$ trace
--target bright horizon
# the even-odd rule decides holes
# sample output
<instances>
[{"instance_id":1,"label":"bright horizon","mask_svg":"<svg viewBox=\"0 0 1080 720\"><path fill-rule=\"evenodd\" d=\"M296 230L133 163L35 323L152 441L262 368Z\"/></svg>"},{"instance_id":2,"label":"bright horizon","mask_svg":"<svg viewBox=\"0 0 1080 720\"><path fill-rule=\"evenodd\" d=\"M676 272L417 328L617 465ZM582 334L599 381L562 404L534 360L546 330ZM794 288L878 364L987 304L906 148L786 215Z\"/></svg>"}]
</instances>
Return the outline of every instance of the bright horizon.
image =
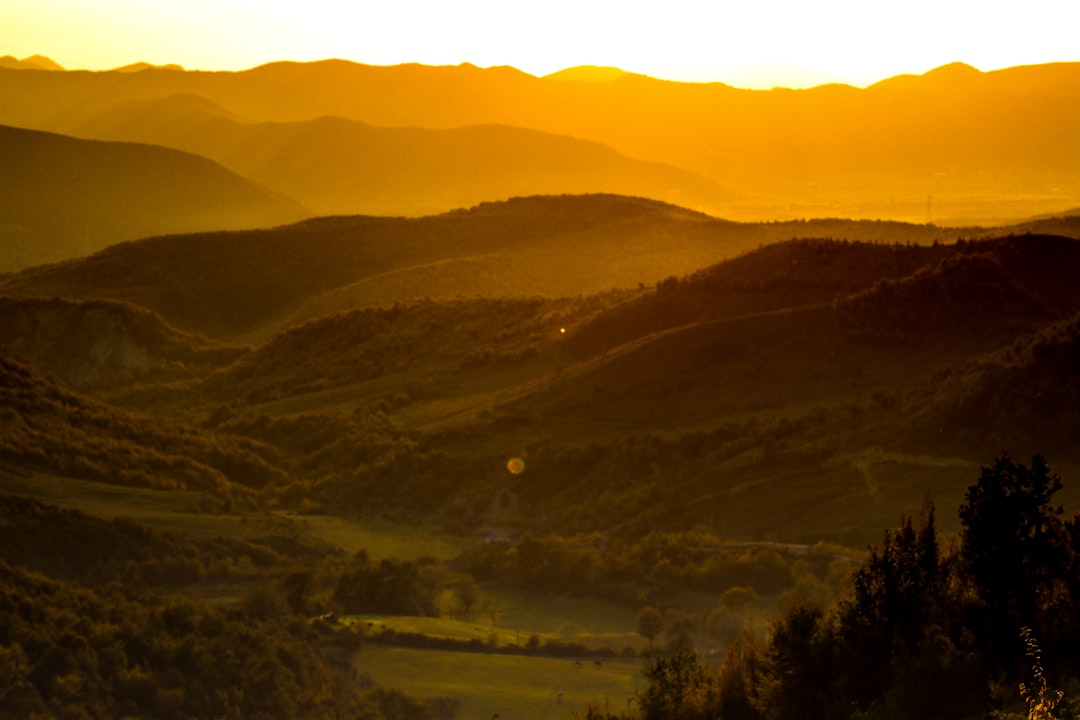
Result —
<instances>
[{"instance_id":1,"label":"bright horizon","mask_svg":"<svg viewBox=\"0 0 1080 720\"><path fill-rule=\"evenodd\" d=\"M277 5L251 0L190 0L184 3L131 0L1 0L5 22L0 26L0 55L45 55L68 69L108 70L137 62L180 65L189 70L242 70L279 60L308 61L337 58L378 66L413 62L432 65L512 66L537 77L580 65L610 66L663 79L693 82L719 81L742 87L805 87L833 81L862 86L902 73L919 74L957 60L987 71L1013 66L1080 60L1074 31L1080 12L1075 0L1031 0L1023 5L919 0L885 7L860 0L725 2L671 0L663 5L634 5L606 0L551 0L541 5L491 0L461 0L455 3L414 0L386 3L310 0L303 4Z\"/></svg>"}]
</instances>

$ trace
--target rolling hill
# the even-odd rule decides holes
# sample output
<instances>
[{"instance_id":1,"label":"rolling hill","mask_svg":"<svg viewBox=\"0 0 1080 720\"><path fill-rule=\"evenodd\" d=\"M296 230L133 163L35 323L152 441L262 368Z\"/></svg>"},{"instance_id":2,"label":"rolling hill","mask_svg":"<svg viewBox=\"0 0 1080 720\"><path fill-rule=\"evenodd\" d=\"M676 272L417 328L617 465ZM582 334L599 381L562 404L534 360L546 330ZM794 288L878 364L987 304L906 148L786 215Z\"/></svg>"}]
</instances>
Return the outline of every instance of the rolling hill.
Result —
<instances>
[{"instance_id":1,"label":"rolling hill","mask_svg":"<svg viewBox=\"0 0 1080 720\"><path fill-rule=\"evenodd\" d=\"M337 117L323 117L301 122L253 123L231 118L223 107L190 94L146 101L130 100L77 128L79 136L153 143L202 155L304 204L316 214L422 215L523 195L602 192L649 197L685 206L721 210L735 195L702 176L668 165L633 160L599 143L520 128L490 125L434 130L418 127L386 128Z\"/></svg>"},{"instance_id":2,"label":"rolling hill","mask_svg":"<svg viewBox=\"0 0 1080 720\"><path fill-rule=\"evenodd\" d=\"M425 296L482 295L562 295L599 292L681 274L762 242L760 226L739 226L655 201L606 195L522 198L416 219L357 216L321 218L268 230L155 237L115 246L86 259L32 269L5 279L0 287L7 294L109 299L130 302L152 310L183 330L225 337L293 321L303 305L323 299L336 310L383 304Z\"/></svg>"},{"instance_id":3,"label":"rolling hill","mask_svg":"<svg viewBox=\"0 0 1080 720\"><path fill-rule=\"evenodd\" d=\"M984 240L919 245L805 239L771 243L692 273L618 291L564 298L459 297L401 301L322 316L264 340L231 363L193 367L182 379L156 388L149 379L115 401L198 422L208 436L243 437L278 454L272 464L303 484L298 497L338 513L378 513L461 528L494 527L507 534L605 531L632 538L657 529L677 531L699 526L730 537L812 542L851 530L874 534L930 491L943 504L958 503L977 463L1003 447L1020 455L1041 450L1068 464L1080 460L1070 403L1078 292L1072 279L1080 268L1080 240L1046 235L1008 235ZM521 200L550 212L556 205L625 218L627 202L642 217L679 210L648 202L604 197ZM514 202L459 213L471 223L483 220L497 229ZM305 278L304 264L328 262L324 252L290 256L291 277ZM524 459L524 473L507 473L510 457ZM190 250L197 254L201 236L185 236ZM308 279L326 278L325 267Z\"/></svg>"},{"instance_id":4,"label":"rolling hill","mask_svg":"<svg viewBox=\"0 0 1080 720\"><path fill-rule=\"evenodd\" d=\"M652 200L608 195L527 197L419 218L353 216L320 218L266 230L154 237L117 245L84 259L35 268L0 280L0 292L16 295L111 299L149 308L180 329L220 338L266 339L282 328L336 312L419 299L457 296L514 297L535 295L561 297L646 285L690 273L758 247L794 238L831 237L882 243L927 244L951 240L957 233L980 238L1008 232L1056 232L1080 238L1078 219L1048 219L1007 229L952 229L897 223L827 220L774 223L733 223Z\"/></svg>"},{"instance_id":5,"label":"rolling hill","mask_svg":"<svg viewBox=\"0 0 1080 720\"><path fill-rule=\"evenodd\" d=\"M69 390L56 380L7 355L0 355L0 397L3 409L0 413L0 459L7 468L20 468L32 478L44 472L109 484L161 489L203 491L209 507L250 506L255 500L255 490L280 483L285 477L275 463L275 452L268 446L239 437L203 432L166 419L128 412Z\"/></svg>"},{"instance_id":6,"label":"rolling hill","mask_svg":"<svg viewBox=\"0 0 1080 720\"><path fill-rule=\"evenodd\" d=\"M5 199L0 212L0 244L4 249L3 266L9 270L86 254L121 241L156 234L270 226L299 219L307 214L299 205L250 182L211 161L190 154L144 144L92 141L13 127L0 127L0 151L6 159L0 171L0 189Z\"/></svg>"}]
</instances>

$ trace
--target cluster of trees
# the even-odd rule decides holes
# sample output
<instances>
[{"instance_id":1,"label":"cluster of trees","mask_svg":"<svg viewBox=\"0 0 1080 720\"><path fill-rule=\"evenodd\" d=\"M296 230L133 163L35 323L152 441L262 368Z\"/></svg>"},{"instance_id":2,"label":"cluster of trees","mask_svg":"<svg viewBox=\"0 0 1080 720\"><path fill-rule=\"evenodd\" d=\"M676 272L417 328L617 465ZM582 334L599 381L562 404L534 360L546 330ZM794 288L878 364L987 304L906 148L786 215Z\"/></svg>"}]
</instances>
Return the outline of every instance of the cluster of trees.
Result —
<instances>
[{"instance_id":1,"label":"cluster of trees","mask_svg":"<svg viewBox=\"0 0 1080 720\"><path fill-rule=\"evenodd\" d=\"M203 489L221 506L253 503L256 489L287 482L287 477L277 464L277 450L248 438L197 430L165 419L130 413L71 392L18 361L0 353L0 458L19 465L107 483L164 489Z\"/></svg>"},{"instance_id":2,"label":"cluster of trees","mask_svg":"<svg viewBox=\"0 0 1080 720\"><path fill-rule=\"evenodd\" d=\"M832 301L836 297L864 290L882 278L908 274L953 252L953 248L840 241L828 238L794 240L772 244L681 278L670 277L656 284L656 288L600 315L571 336L571 347L582 353L591 352L671 327L706 319L767 311L789 306Z\"/></svg>"},{"instance_id":3,"label":"cluster of trees","mask_svg":"<svg viewBox=\"0 0 1080 720\"><path fill-rule=\"evenodd\" d=\"M1080 361L1080 313L1044 327L1035 334L1021 338L1009 346L940 378L935 385L933 398L934 414L947 426L957 428L956 440L975 450L992 452L1006 437L1032 445L1038 445L1048 452L1053 449L1057 456L1075 453L1075 429L1080 421L1080 378L1076 371Z\"/></svg>"},{"instance_id":4,"label":"cluster of trees","mask_svg":"<svg viewBox=\"0 0 1080 720\"><path fill-rule=\"evenodd\" d=\"M247 578L301 564L320 563L326 556L329 548L304 537L277 537L274 541L236 538L195 539L160 531L128 518L101 519L73 509L64 509L26 498L0 494L0 560L45 574L50 577L91 586L102 586L118 580L137 586L161 586L191 583L210 578Z\"/></svg>"},{"instance_id":5,"label":"cluster of trees","mask_svg":"<svg viewBox=\"0 0 1080 720\"><path fill-rule=\"evenodd\" d=\"M361 550L352 559L347 569L340 575L333 593L333 601L347 614L363 614L368 613L425 616L438 615L437 598L443 587L445 572L434 560L404 561L392 558L385 558L377 562L370 559L365 551Z\"/></svg>"},{"instance_id":6,"label":"cluster of trees","mask_svg":"<svg viewBox=\"0 0 1080 720\"><path fill-rule=\"evenodd\" d=\"M0 563L0 713L5 717L109 718L146 717L169 719L228 717L297 719L306 718L386 717L374 697L362 690L350 670L321 656L313 628L301 620L278 621L254 619L241 609L215 606L177 598L165 599L115 585L95 591L52 580Z\"/></svg>"},{"instance_id":7,"label":"cluster of trees","mask_svg":"<svg viewBox=\"0 0 1080 720\"><path fill-rule=\"evenodd\" d=\"M854 559L839 547L824 545L790 548L769 543L729 544L711 533L699 531L665 533L656 531L638 540L625 540L598 535L526 537L515 543L489 542L466 551L457 561L464 570L479 581L495 580L514 583L533 593L591 595L636 603L644 596L662 604L663 598L682 591L722 594L737 586L757 595L774 595L791 590L801 581L802 593L819 598L830 597L839 589L838 582L853 566Z\"/></svg>"},{"instance_id":8,"label":"cluster of trees","mask_svg":"<svg viewBox=\"0 0 1080 720\"><path fill-rule=\"evenodd\" d=\"M1052 498L1062 484L1039 455L1027 467L1004 456L982 471L959 510L962 531L957 545L944 545L936 531L933 504L927 504L917 525L908 518L873 551L869 561L854 574L852 595L831 612L798 602L774 621L767 640L747 637L731 646L719 667L706 666L691 651L654 659L647 665L648 687L639 698L642 715L649 720L833 718L985 717L990 711L1023 711L1025 702L1055 704L1054 690L1080 680L1080 663L1075 652L1080 636L1080 515L1067 520ZM1016 693L1023 682L1025 698Z\"/></svg>"},{"instance_id":9,"label":"cluster of trees","mask_svg":"<svg viewBox=\"0 0 1080 720\"><path fill-rule=\"evenodd\" d=\"M907 277L882 279L869 288L838 301L834 306L838 320L848 338L889 343L923 342L944 332L968 334L1007 330L1009 317L1042 317L1046 311L1039 299L1016 281L992 248L947 257L934 266L922 267Z\"/></svg>"},{"instance_id":10,"label":"cluster of trees","mask_svg":"<svg viewBox=\"0 0 1080 720\"><path fill-rule=\"evenodd\" d=\"M542 346L552 346L561 316L582 312L582 306L603 304L602 296L590 300L537 298L425 300L355 310L328 315L287 330L230 367L206 377L203 383L191 383L190 392L223 401L241 399L247 403L257 403L338 387L420 367L433 367L449 375L473 372L490 363L522 361L539 355Z\"/></svg>"}]
</instances>

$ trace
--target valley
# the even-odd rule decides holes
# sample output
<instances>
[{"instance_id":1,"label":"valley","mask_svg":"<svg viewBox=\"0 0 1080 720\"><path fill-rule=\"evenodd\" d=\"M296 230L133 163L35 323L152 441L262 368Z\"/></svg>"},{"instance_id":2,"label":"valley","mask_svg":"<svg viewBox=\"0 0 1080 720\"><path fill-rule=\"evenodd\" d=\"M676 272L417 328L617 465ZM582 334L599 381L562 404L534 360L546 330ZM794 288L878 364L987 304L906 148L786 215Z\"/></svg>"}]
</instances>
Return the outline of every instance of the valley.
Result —
<instances>
[{"instance_id":1,"label":"valley","mask_svg":"<svg viewBox=\"0 0 1080 720\"><path fill-rule=\"evenodd\" d=\"M64 717L365 717L380 720L648 718L663 664L691 657L716 682L759 661L776 674L775 648L808 622L807 648L849 623L877 597L871 574L904 567L915 551L952 583L918 608L950 602L911 658L937 642L970 661L989 635L953 636L950 621L984 611L961 557L971 537L972 486L998 457L997 478L1045 455L1061 479L1054 552L1075 558L1073 513L1080 509L1080 364L1080 256L1073 65L981 73L961 65L857 88L755 92L603 72L535 78L509 68L374 66L333 61L274 64L235 74L146 67L101 74L0 65L3 213L0 224L0 618L0 698L27 713ZM1069 615L1073 575L1062 574L1039 613ZM1066 627L1048 653L1070 672ZM880 697L857 696L868 717L889 716Z\"/></svg>"}]
</instances>

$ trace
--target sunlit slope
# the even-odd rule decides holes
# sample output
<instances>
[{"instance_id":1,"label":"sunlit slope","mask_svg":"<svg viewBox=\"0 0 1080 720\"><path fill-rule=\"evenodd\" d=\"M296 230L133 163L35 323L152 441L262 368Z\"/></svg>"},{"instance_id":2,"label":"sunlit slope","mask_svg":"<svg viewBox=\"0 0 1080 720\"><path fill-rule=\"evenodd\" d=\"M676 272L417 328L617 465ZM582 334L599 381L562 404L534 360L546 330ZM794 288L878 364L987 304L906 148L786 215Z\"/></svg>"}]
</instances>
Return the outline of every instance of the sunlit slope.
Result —
<instances>
[{"instance_id":1,"label":"sunlit slope","mask_svg":"<svg viewBox=\"0 0 1080 720\"><path fill-rule=\"evenodd\" d=\"M708 527L733 537L769 536L811 542L849 528L880 529L931 491L942 504L957 504L979 461L1004 447L1018 457L1041 450L1068 463L1080 458L1072 399L1080 241L1054 236L1017 235L993 240L920 246L807 239L771 244L685 276L593 296L558 298L432 298L329 315L275 336L224 368L205 367L165 386L135 386L118 401L196 419L201 429L189 442L250 440L249 450L299 481L293 496L341 513L390 511L401 517L468 528L497 526L508 532L602 530L635 536L656 529ZM64 438L83 437L69 429L47 433L59 444L49 457L63 458ZM510 457L524 458L524 474L507 472Z\"/></svg>"},{"instance_id":2,"label":"sunlit slope","mask_svg":"<svg viewBox=\"0 0 1080 720\"><path fill-rule=\"evenodd\" d=\"M250 182L207 159L174 150L142 144L92 141L11 127L0 127L0 154L5 158L0 170L4 201L0 208L0 244L3 248L2 267L9 269L85 254L121 241L154 234L270 226L299 219L308 213L295 203Z\"/></svg>"},{"instance_id":3,"label":"sunlit slope","mask_svg":"<svg viewBox=\"0 0 1080 720\"><path fill-rule=\"evenodd\" d=\"M157 98L182 93L199 95L251 120L298 121L333 115L387 127L453 128L496 123L598 141L634 159L673 164L702 174L751 198L739 211L744 217L877 216L923 221L992 221L1075 207L1080 182L1074 170L1079 159L1080 63L1033 66L982 73L963 66L947 66L921 76L905 76L864 89L833 85L806 90L749 91L718 84L675 83L627 73L599 82L534 77L509 68L399 66L375 67L336 61L313 63L276 63L240 73L196 73L156 70L132 74L0 72L0 121L68 132L125 100Z\"/></svg>"},{"instance_id":4,"label":"sunlit slope","mask_svg":"<svg viewBox=\"0 0 1080 720\"><path fill-rule=\"evenodd\" d=\"M481 202L534 194L607 192L655 198L684 206L721 210L733 194L700 175L668 165L633 160L599 143L509 126L489 125L439 130L379 127L332 116L294 123L245 123L227 118L225 109L200 98L185 95L150 101L129 101L78 128L78 134L104 139L133 140L172 147L212 158L237 172L301 202L317 214L419 215L465 207Z\"/></svg>"},{"instance_id":5,"label":"sunlit slope","mask_svg":"<svg viewBox=\"0 0 1080 720\"><path fill-rule=\"evenodd\" d=\"M827 220L780 223L733 223L650 200L607 195L527 197L416 219L365 216L320 218L267 230L155 237L115 246L86 259L31 269L0 281L0 293L122 300L151 309L181 329L222 337L266 338L281 328L330 313L415 299L479 295L488 297L571 296L649 285L669 277L684 275L749 250L798 237L831 237L873 242L928 244L952 239L954 233L988 234L1001 230L956 230L894 223ZM1047 221L1017 227L1026 230L1045 226L1080 236L1076 221Z\"/></svg>"},{"instance_id":6,"label":"sunlit slope","mask_svg":"<svg viewBox=\"0 0 1080 720\"><path fill-rule=\"evenodd\" d=\"M530 197L417 219L366 217L321 218L271 230L159 237L115 246L84 260L33 269L8 278L1 291L12 294L96 297L128 301L156 311L180 328L218 335L241 333L286 316L317 296L363 282L377 282L382 290L362 304L378 304L431 295L560 295L598 292L680 274L739 252L761 241L757 227L742 227L653 201L613 196Z\"/></svg>"},{"instance_id":7,"label":"sunlit slope","mask_svg":"<svg viewBox=\"0 0 1080 720\"><path fill-rule=\"evenodd\" d=\"M813 540L846 527L880 528L931 491L942 503L958 503L978 460L998 444L1019 455L1043 449L1066 463L1080 457L1067 369L1080 293L1067 278L1080 269L1080 242L1060 237L1019 236L1000 240L933 247L884 246L830 241L800 241L773 245L678 280L590 299L433 301L330 316L282 334L232 367L188 388L195 404L214 398L233 409L214 423L279 446L296 475L320 477L313 494L337 508L404 511L408 516L475 525L506 523L518 530L608 530L632 534L702 525L743 538L762 533L795 540ZM514 455L525 459L526 472L510 475L505 462ZM1046 395L1059 384L1065 401L1051 404Z\"/></svg>"},{"instance_id":8,"label":"sunlit slope","mask_svg":"<svg viewBox=\"0 0 1080 720\"><path fill-rule=\"evenodd\" d=\"M227 506L235 502L251 502L255 490L283 481L284 475L275 465L275 451L268 446L239 437L203 432L170 420L130 413L74 392L35 369L7 355L0 355L0 459L6 467L34 473L47 472L109 484L173 490L196 490L206 492L209 505Z\"/></svg>"}]
</instances>

